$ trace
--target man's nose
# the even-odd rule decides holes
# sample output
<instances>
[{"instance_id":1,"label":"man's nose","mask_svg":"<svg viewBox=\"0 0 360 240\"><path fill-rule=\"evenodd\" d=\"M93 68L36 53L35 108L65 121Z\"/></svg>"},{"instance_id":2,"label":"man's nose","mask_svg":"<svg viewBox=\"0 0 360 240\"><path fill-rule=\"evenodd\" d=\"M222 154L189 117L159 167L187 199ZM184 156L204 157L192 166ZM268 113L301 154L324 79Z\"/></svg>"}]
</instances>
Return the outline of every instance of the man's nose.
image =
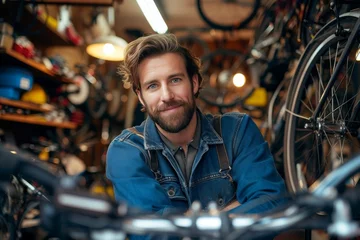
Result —
<instances>
[{"instance_id":1,"label":"man's nose","mask_svg":"<svg viewBox=\"0 0 360 240\"><path fill-rule=\"evenodd\" d=\"M163 86L162 89L161 101L162 100L164 102L168 101L174 98L174 95L171 89L167 86Z\"/></svg>"}]
</instances>

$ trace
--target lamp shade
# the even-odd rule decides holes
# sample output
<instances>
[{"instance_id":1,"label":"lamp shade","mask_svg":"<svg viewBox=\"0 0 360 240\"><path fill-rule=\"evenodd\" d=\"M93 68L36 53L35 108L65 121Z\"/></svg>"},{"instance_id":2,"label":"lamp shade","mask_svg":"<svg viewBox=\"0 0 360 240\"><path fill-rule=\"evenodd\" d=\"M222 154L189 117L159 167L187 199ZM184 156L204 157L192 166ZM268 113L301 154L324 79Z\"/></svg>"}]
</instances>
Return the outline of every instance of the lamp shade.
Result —
<instances>
[{"instance_id":1,"label":"lamp shade","mask_svg":"<svg viewBox=\"0 0 360 240\"><path fill-rule=\"evenodd\" d=\"M124 59L124 50L127 45L127 42L123 39L119 37L112 35L108 36L103 36L96 39L89 45L87 46L86 51L89 55L94 57L97 58L110 61L120 61Z\"/></svg>"}]
</instances>

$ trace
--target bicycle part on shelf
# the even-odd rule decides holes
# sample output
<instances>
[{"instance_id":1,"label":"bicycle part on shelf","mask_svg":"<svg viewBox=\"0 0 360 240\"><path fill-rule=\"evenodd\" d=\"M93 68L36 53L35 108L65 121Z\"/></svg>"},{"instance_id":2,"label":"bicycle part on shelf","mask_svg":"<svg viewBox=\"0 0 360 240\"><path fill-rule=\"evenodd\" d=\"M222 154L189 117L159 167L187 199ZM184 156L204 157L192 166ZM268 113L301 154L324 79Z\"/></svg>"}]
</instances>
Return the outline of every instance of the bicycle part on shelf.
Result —
<instances>
[{"instance_id":1,"label":"bicycle part on shelf","mask_svg":"<svg viewBox=\"0 0 360 240\"><path fill-rule=\"evenodd\" d=\"M80 75L76 75L73 80L76 84L69 84L66 86L66 90L69 94L67 96L70 102L73 104L78 106L84 104L87 100L88 99L90 90L89 85L87 81L84 77Z\"/></svg>"},{"instance_id":2,"label":"bicycle part on shelf","mask_svg":"<svg viewBox=\"0 0 360 240\"><path fill-rule=\"evenodd\" d=\"M358 29L354 30L355 25L360 17L360 12L351 12L340 16L340 23L347 35L336 35L336 19L325 26L326 31L321 30L309 44L301 58L290 86L292 93L289 97L286 109L286 117L284 151L285 177L290 191L297 192L312 186L321 177L328 174L340 165L347 161L353 155L360 152L360 142L357 135L360 124L359 101L360 89L357 77L359 73L359 64L356 60L357 52L360 45L359 36L355 35L354 41L348 45L350 33L358 34ZM354 186L359 179L354 178L347 183ZM349 53L344 52L347 45L350 47Z\"/></svg>"}]
</instances>

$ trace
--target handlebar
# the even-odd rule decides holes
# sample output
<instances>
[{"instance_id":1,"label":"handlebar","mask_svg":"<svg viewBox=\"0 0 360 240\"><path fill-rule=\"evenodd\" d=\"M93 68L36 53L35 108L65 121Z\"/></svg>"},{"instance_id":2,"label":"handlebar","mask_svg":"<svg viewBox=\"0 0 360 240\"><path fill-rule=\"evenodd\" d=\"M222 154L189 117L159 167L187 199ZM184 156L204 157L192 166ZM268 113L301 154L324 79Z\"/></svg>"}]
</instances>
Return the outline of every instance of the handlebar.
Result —
<instances>
[{"instance_id":1,"label":"handlebar","mask_svg":"<svg viewBox=\"0 0 360 240\"><path fill-rule=\"evenodd\" d=\"M59 178L49 170L46 165L41 163L40 160L37 160L28 154L18 149L11 146L6 145L0 145L0 180L8 180L12 175L16 175L24 178L25 179L33 180L41 183L44 188L50 193L48 194L53 194L55 189L58 184Z\"/></svg>"},{"instance_id":2,"label":"handlebar","mask_svg":"<svg viewBox=\"0 0 360 240\"><path fill-rule=\"evenodd\" d=\"M56 236L60 236L83 233L90 239L115 239L125 239L127 233L136 235L153 234L198 237L206 237L218 239L254 238L255 235L263 237L294 228L312 228L317 227L328 228L330 233L343 237L360 236L360 228L351 215L358 206L360 200L359 187L342 191L342 187L346 180L360 170L360 156L344 164L332 172L320 182L312 191L294 196L289 203L270 212L259 214L231 214L219 211L213 202L208 207L208 211L200 211L201 207L198 202L194 202L187 214L172 213L165 215L156 215L152 213L145 213L132 208L121 202L115 202L100 196L96 196L84 191L75 190L64 185L64 179L56 176L43 166L35 161L17 153L12 153L0 145L0 180L6 181L10 175L19 175L31 178L39 182L55 195L48 201L42 201L41 206L42 226ZM326 213L323 217L318 215L320 211ZM321 220L315 220L320 216Z\"/></svg>"}]
</instances>

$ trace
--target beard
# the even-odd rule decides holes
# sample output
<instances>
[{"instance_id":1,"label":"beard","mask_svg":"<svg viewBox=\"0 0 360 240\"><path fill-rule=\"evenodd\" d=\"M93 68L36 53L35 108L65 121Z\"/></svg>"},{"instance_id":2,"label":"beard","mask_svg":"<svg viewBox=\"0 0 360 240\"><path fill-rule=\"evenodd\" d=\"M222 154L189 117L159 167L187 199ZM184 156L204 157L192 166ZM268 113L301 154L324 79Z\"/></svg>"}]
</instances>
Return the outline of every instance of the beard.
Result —
<instances>
[{"instance_id":1,"label":"beard","mask_svg":"<svg viewBox=\"0 0 360 240\"><path fill-rule=\"evenodd\" d=\"M177 133L181 131L187 127L192 119L193 115L196 110L196 106L194 97L192 97L191 101L187 102L179 100L175 100L163 104L159 107L154 110L156 111L147 111L151 119L160 127L165 131L171 133ZM171 115L165 116L161 116L161 114L164 110L175 106L178 107L177 111ZM146 109L148 109L146 105Z\"/></svg>"}]
</instances>

